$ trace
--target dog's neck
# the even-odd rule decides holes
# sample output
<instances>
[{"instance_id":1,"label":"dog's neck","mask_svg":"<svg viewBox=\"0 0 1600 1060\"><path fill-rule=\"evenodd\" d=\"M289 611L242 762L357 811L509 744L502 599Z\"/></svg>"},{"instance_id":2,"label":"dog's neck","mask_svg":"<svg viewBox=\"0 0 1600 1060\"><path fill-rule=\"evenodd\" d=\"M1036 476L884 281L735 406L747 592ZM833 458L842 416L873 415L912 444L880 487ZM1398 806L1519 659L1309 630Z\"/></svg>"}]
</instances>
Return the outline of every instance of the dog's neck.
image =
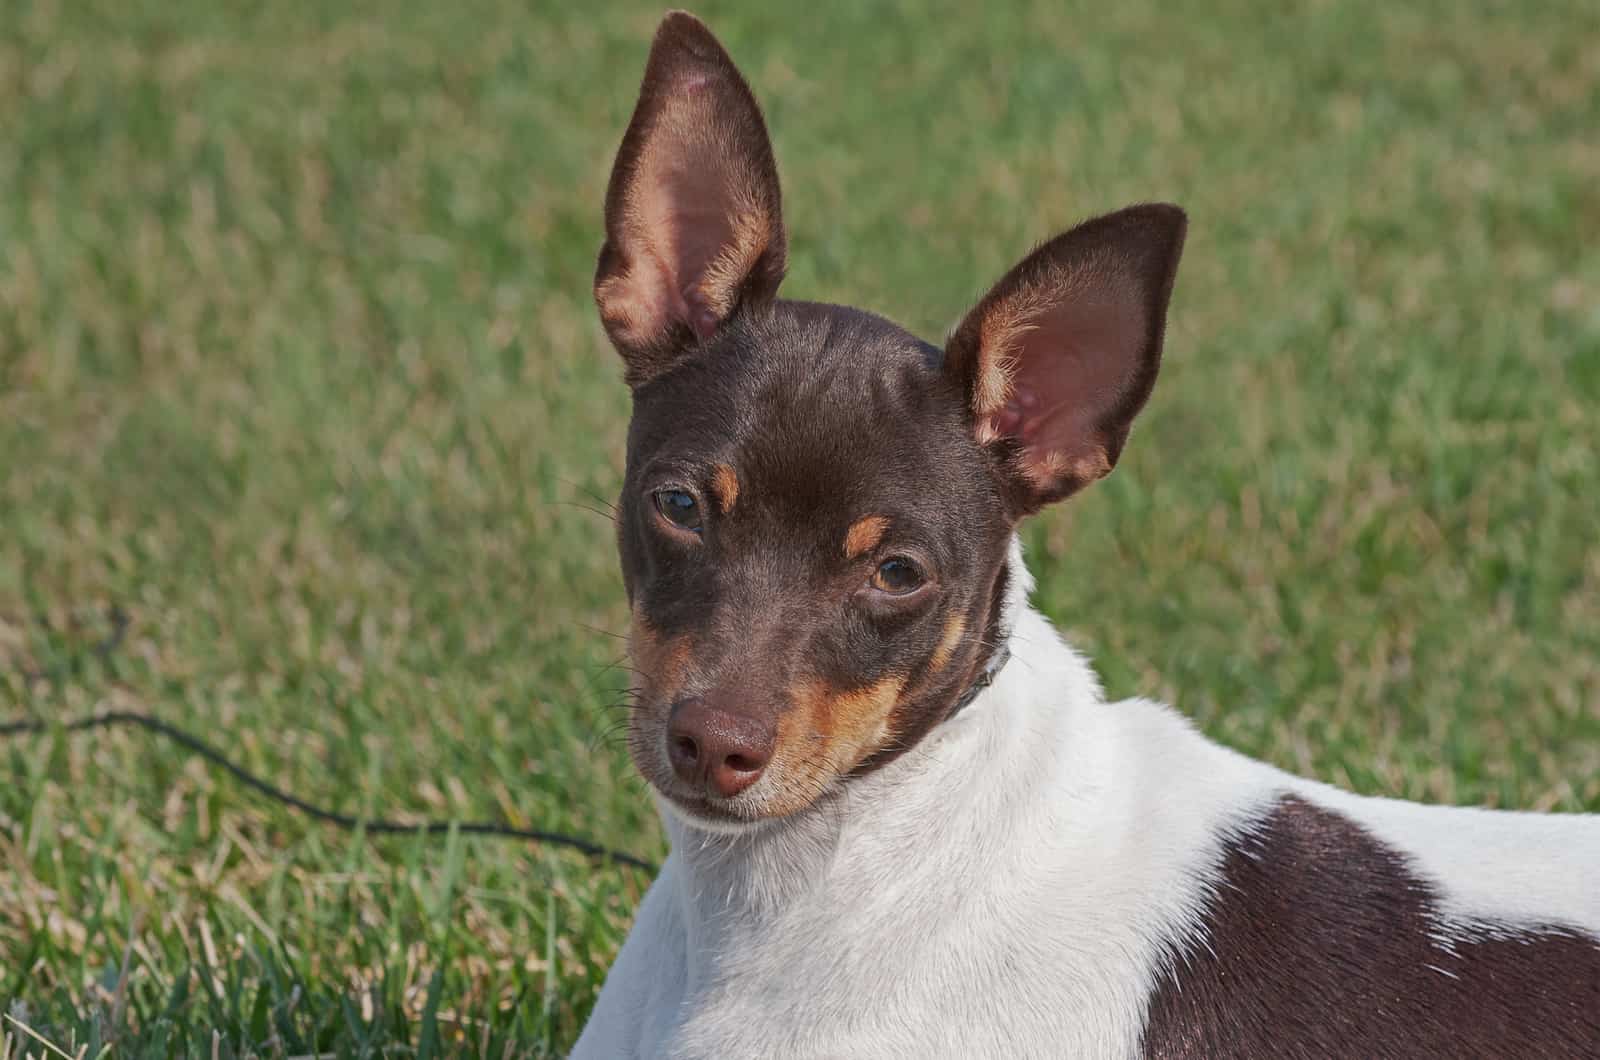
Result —
<instances>
[{"instance_id":1,"label":"dog's neck","mask_svg":"<svg viewBox=\"0 0 1600 1060\"><path fill-rule=\"evenodd\" d=\"M947 854L980 861L986 846L981 837L1007 818L1006 802L1021 802L1040 779L1031 762L1042 726L1071 726L1081 712L1102 702L1099 685L1087 662L1060 641L1048 622L1027 604L1033 582L1014 540L1007 562L1009 569L999 625L1006 632L1005 657L996 653L978 675L986 686L914 748L879 770L855 779L804 812L733 834L705 830L660 805L682 880L686 923L720 921L739 914L758 917L776 912L811 889L832 884L849 893L848 877L905 871L908 852L929 851L931 872L950 871ZM951 835L967 836L963 845L948 842Z\"/></svg>"}]
</instances>

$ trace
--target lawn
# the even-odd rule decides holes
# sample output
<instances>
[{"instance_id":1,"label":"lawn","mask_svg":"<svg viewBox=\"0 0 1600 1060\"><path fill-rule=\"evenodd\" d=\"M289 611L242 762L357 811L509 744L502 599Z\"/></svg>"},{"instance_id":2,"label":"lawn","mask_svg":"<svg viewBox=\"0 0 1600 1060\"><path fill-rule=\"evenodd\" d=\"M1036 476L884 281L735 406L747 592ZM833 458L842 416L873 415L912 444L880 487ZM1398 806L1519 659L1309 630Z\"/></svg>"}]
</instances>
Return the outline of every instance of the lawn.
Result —
<instances>
[{"instance_id":1,"label":"lawn","mask_svg":"<svg viewBox=\"0 0 1600 1060\"><path fill-rule=\"evenodd\" d=\"M275 783L352 815L487 820L569 831L657 860L665 842L621 742L625 608L603 501L618 489L628 397L589 300L602 194L659 7L472 0L450 5L169 0L8 0L0 17L0 721L135 709L190 727ZM829 0L763 10L721 0L700 9L748 74L773 126L791 233L789 295L864 304L934 339L1030 243L1086 215L1152 197L1182 202L1192 215L1160 384L1115 475L1027 529L1041 606L1092 655L1113 694L1166 697L1223 742L1292 770L1374 794L1561 811L1600 810L1600 11L1594 2L1224 3L1178 18L1159 0L971 6ZM130 730L69 734L58 727L0 744L0 1057L66 1055L559 1055L576 1035L649 878L563 850L470 836L353 836L295 815L167 742ZM118 612L129 625L115 650L96 652Z\"/></svg>"}]
</instances>

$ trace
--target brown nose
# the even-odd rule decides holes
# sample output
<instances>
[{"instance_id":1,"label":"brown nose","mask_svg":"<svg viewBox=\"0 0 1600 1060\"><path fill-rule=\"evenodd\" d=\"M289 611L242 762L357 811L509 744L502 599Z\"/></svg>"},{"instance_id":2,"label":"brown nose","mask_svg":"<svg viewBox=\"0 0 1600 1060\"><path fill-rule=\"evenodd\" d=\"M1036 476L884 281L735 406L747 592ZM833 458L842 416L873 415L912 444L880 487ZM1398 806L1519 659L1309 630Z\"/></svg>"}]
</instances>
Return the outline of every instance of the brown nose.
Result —
<instances>
[{"instance_id":1,"label":"brown nose","mask_svg":"<svg viewBox=\"0 0 1600 1060\"><path fill-rule=\"evenodd\" d=\"M673 708L667 732L669 758L678 777L698 790L705 790L725 798L733 797L753 784L770 761L774 749L775 735L772 726L756 718L711 706L701 697L692 697L679 702Z\"/></svg>"}]
</instances>

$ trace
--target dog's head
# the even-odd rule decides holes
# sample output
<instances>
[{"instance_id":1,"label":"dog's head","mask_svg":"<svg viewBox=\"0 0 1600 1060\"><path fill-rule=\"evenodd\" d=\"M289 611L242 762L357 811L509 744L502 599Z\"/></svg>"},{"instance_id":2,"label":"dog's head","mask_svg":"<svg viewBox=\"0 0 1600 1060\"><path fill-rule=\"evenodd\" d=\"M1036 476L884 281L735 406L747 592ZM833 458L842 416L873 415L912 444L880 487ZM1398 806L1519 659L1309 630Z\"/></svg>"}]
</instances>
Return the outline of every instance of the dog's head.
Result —
<instances>
[{"instance_id":1,"label":"dog's head","mask_svg":"<svg viewBox=\"0 0 1600 1060\"><path fill-rule=\"evenodd\" d=\"M638 686L629 743L637 767L678 812L711 828L795 813L913 746L946 717L998 648L1008 543L1016 520L1108 474L1156 377L1167 304L1186 228L1183 211L1168 205L1141 205L1089 221L1043 244L996 283L939 350L869 312L776 298L787 256L776 165L757 103L723 48L693 16L674 12L660 25L608 189L595 296L605 328L624 360L634 403L618 522L621 564L632 609L631 652Z\"/></svg>"}]
</instances>

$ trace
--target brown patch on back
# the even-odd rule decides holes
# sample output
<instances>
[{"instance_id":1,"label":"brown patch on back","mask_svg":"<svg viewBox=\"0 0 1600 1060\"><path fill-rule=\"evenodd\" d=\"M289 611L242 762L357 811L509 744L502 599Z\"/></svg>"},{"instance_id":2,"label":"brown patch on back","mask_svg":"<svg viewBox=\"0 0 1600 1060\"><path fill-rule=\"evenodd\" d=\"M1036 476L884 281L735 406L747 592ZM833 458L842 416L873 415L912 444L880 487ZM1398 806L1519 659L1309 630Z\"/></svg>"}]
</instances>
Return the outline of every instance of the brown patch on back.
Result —
<instances>
[{"instance_id":1,"label":"brown patch on back","mask_svg":"<svg viewBox=\"0 0 1600 1060\"><path fill-rule=\"evenodd\" d=\"M1484 923L1457 925L1440 918L1433 889L1409 871L1404 855L1382 844L1350 818L1287 796L1257 828L1230 841L1200 937L1182 940L1183 952L1169 954L1170 968L1151 998L1142 1052L1148 1058L1281 1057L1594 1057L1600 1054L1600 940L1557 926L1527 929Z\"/></svg>"},{"instance_id":2,"label":"brown patch on back","mask_svg":"<svg viewBox=\"0 0 1600 1060\"><path fill-rule=\"evenodd\" d=\"M929 672L936 675L947 666L966 629L965 617L958 613L952 615L946 623L941 640L929 658Z\"/></svg>"},{"instance_id":3,"label":"brown patch on back","mask_svg":"<svg viewBox=\"0 0 1600 1060\"><path fill-rule=\"evenodd\" d=\"M732 509L739 496L739 480L734 469L726 463L719 463L713 468L712 487L715 494L720 512L725 515Z\"/></svg>"},{"instance_id":4,"label":"brown patch on back","mask_svg":"<svg viewBox=\"0 0 1600 1060\"><path fill-rule=\"evenodd\" d=\"M869 515L859 519L850 526L844 541L844 553L847 558L854 559L874 548L881 541L889 526L889 519L880 515Z\"/></svg>"}]
</instances>

